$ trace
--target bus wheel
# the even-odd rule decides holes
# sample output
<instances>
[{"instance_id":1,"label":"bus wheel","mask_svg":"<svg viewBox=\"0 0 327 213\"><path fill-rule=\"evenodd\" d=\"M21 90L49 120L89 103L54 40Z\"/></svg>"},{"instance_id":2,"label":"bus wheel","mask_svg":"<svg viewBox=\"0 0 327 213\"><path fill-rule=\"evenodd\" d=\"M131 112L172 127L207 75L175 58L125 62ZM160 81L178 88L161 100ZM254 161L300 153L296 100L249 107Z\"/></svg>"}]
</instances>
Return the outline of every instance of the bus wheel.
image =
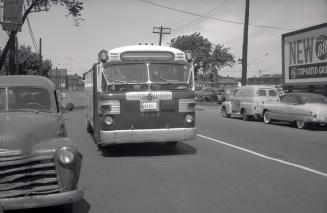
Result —
<instances>
[{"instance_id":1,"label":"bus wheel","mask_svg":"<svg viewBox=\"0 0 327 213\"><path fill-rule=\"evenodd\" d=\"M177 142L175 141L171 142L166 142L166 145L170 147L175 147L177 144Z\"/></svg>"}]
</instances>

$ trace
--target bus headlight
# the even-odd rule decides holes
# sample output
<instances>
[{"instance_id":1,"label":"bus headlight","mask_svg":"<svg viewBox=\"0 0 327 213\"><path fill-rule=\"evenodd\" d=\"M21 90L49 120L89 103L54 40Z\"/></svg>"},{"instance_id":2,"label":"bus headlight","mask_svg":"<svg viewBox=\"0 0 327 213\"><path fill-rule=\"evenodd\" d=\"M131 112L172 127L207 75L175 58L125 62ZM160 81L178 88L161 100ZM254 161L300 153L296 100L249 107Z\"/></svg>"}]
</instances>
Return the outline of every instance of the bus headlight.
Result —
<instances>
[{"instance_id":1,"label":"bus headlight","mask_svg":"<svg viewBox=\"0 0 327 213\"><path fill-rule=\"evenodd\" d=\"M186 123L190 124L191 123L193 122L194 118L191 114L187 114L184 119L185 119Z\"/></svg>"},{"instance_id":2,"label":"bus headlight","mask_svg":"<svg viewBox=\"0 0 327 213\"><path fill-rule=\"evenodd\" d=\"M75 154L73 150L71 148L67 147L64 147L59 150L57 155L59 160L62 164L69 164L73 162L75 158Z\"/></svg>"},{"instance_id":3,"label":"bus headlight","mask_svg":"<svg viewBox=\"0 0 327 213\"><path fill-rule=\"evenodd\" d=\"M113 124L114 120L111 116L106 116L104 119L104 123L109 126L111 126Z\"/></svg>"}]
</instances>

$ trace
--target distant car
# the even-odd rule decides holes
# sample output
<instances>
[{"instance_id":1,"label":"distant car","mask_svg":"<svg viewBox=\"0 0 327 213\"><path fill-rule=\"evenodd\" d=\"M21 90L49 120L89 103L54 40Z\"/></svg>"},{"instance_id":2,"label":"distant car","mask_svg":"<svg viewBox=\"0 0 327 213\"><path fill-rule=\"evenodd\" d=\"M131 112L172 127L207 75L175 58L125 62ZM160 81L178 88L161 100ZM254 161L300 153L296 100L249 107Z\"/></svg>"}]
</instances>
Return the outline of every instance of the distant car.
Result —
<instances>
[{"instance_id":1,"label":"distant car","mask_svg":"<svg viewBox=\"0 0 327 213\"><path fill-rule=\"evenodd\" d=\"M36 76L0 76L0 204L4 210L23 209L50 206L59 206L63 208L59 212L73 212L73 202L80 200L83 196L83 191L77 188L77 183L79 178L82 159L82 155L79 152L75 143L68 137L58 93L50 80L44 77ZM74 106L70 103L65 110L72 110Z\"/></svg>"},{"instance_id":2,"label":"distant car","mask_svg":"<svg viewBox=\"0 0 327 213\"><path fill-rule=\"evenodd\" d=\"M230 117L231 115L236 116L242 116L242 119L246 121L255 118L260 118L262 115L263 105L267 103L278 103L279 101L278 91L273 87L265 85L247 85L245 86L241 86L235 89L231 99L222 103L221 112L223 117Z\"/></svg>"},{"instance_id":3,"label":"distant car","mask_svg":"<svg viewBox=\"0 0 327 213\"><path fill-rule=\"evenodd\" d=\"M216 88L210 87L205 87L198 91L196 91L196 99L197 101L201 101L212 102L217 100L217 96L219 92L220 91Z\"/></svg>"},{"instance_id":4,"label":"distant car","mask_svg":"<svg viewBox=\"0 0 327 213\"><path fill-rule=\"evenodd\" d=\"M327 98L319 94L309 93L288 93L281 98L281 102L276 104L265 104L263 114L264 112L264 122L268 124L274 121L274 120L295 122L297 128L302 129L306 127L309 123L327 124Z\"/></svg>"}]
</instances>

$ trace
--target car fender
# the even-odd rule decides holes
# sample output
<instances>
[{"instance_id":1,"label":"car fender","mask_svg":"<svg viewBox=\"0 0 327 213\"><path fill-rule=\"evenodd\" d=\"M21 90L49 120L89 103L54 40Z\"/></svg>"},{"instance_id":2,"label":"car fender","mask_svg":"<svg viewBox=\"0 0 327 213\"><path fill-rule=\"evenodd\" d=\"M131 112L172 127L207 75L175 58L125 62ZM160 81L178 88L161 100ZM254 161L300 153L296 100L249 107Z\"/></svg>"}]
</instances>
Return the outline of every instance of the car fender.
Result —
<instances>
[{"instance_id":1,"label":"car fender","mask_svg":"<svg viewBox=\"0 0 327 213\"><path fill-rule=\"evenodd\" d=\"M256 115L258 112L257 107L254 103L242 102L241 101L240 108L242 112L242 109L245 109L248 116L249 115Z\"/></svg>"}]
</instances>

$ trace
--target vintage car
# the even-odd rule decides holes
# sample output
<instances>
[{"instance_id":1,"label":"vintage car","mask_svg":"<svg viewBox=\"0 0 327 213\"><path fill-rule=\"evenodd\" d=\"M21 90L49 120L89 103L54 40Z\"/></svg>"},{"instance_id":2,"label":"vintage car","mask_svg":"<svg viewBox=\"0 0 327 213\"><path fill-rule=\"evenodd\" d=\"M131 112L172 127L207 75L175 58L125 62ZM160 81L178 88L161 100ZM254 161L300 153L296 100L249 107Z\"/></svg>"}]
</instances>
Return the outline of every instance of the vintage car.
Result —
<instances>
[{"instance_id":1,"label":"vintage car","mask_svg":"<svg viewBox=\"0 0 327 213\"><path fill-rule=\"evenodd\" d=\"M195 97L197 101L199 101L212 102L217 100L217 96L219 92L220 91L216 88L210 87L205 87L195 93L196 97Z\"/></svg>"},{"instance_id":2,"label":"vintage car","mask_svg":"<svg viewBox=\"0 0 327 213\"><path fill-rule=\"evenodd\" d=\"M50 80L44 77L36 76L0 76L0 202L3 210L22 209L51 206L60 206L61 212L69 212L73 211L74 203L83 197L83 190L77 188L77 184L80 172L82 156L79 152L75 143L68 137L58 94ZM67 105L68 110L72 110L73 104Z\"/></svg>"},{"instance_id":3,"label":"vintage car","mask_svg":"<svg viewBox=\"0 0 327 213\"><path fill-rule=\"evenodd\" d=\"M240 116L246 121L252 118L261 118L263 110L262 106L267 103L279 103L279 98L277 89L273 87L264 85L248 85L246 86L242 86L235 89L233 95L229 100L222 103L221 112L223 117L230 117L231 115Z\"/></svg>"},{"instance_id":4,"label":"vintage car","mask_svg":"<svg viewBox=\"0 0 327 213\"><path fill-rule=\"evenodd\" d=\"M281 98L281 102L277 104L265 104L263 114L264 112L264 122L268 124L274 121L274 120L294 122L299 129L306 128L307 124L314 123L327 125L327 98L319 94L309 93L288 93Z\"/></svg>"}]
</instances>

